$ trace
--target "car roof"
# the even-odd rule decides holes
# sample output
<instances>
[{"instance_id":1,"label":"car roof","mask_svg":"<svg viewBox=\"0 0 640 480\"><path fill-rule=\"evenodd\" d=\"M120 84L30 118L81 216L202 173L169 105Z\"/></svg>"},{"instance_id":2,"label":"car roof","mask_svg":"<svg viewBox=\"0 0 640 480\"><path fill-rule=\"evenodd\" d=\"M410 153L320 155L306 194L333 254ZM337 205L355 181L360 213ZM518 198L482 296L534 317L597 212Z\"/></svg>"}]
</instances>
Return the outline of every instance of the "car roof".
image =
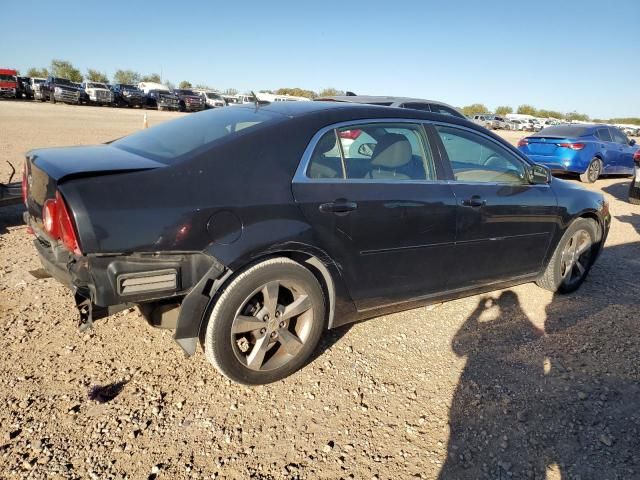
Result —
<instances>
[{"instance_id":1,"label":"car roof","mask_svg":"<svg viewBox=\"0 0 640 480\"><path fill-rule=\"evenodd\" d=\"M315 101L331 101L340 102L357 103L372 104L385 103L398 104L407 102L422 103L432 103L452 107L449 105L440 101L430 100L410 97L390 96L357 95L356 95L343 95L339 96L331 96L316 98Z\"/></svg>"}]
</instances>

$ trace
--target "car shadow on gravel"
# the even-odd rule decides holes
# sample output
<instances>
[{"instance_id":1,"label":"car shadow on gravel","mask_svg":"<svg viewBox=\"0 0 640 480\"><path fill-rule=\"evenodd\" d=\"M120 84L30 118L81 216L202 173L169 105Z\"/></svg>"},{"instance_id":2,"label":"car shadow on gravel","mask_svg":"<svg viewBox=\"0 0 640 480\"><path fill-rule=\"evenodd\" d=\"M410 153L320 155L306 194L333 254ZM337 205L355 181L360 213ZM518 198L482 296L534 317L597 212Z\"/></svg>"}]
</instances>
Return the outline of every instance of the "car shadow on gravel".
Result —
<instances>
[{"instance_id":1,"label":"car shadow on gravel","mask_svg":"<svg viewBox=\"0 0 640 480\"><path fill-rule=\"evenodd\" d=\"M621 284L626 276L632 277L634 269L618 265L623 258L640 255L640 243L606 248L587 281L578 292L568 295L556 295L546 308L547 316L543 330L533 324L521 306L517 294L510 289L496 296L484 296L452 340L452 349L457 355L467 357L467 362L454 394L449 418L450 434L447 459L439 475L439 479L568 479L572 480L640 478L640 321L637 316L638 299L635 290Z\"/></svg>"},{"instance_id":2,"label":"car shadow on gravel","mask_svg":"<svg viewBox=\"0 0 640 480\"><path fill-rule=\"evenodd\" d=\"M640 234L640 214L637 214L633 213L629 215L622 215L616 216L616 219L624 223L627 223L633 226L638 233Z\"/></svg>"},{"instance_id":3,"label":"car shadow on gravel","mask_svg":"<svg viewBox=\"0 0 640 480\"><path fill-rule=\"evenodd\" d=\"M629 195L629 191L630 183L631 179L627 177L618 177L624 181L613 184L607 186L601 189L617 199L624 202L628 202Z\"/></svg>"}]
</instances>

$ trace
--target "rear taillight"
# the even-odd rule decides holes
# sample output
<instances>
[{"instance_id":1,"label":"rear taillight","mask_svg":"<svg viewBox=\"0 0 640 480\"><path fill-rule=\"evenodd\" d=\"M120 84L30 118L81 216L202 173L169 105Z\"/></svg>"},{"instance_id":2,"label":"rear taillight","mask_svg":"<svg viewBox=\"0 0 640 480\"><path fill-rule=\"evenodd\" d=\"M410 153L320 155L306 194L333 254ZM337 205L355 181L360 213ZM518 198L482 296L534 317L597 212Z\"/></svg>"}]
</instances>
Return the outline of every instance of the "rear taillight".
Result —
<instances>
[{"instance_id":1,"label":"rear taillight","mask_svg":"<svg viewBox=\"0 0 640 480\"><path fill-rule=\"evenodd\" d=\"M59 192L56 193L55 199L50 199L45 202L43 206L43 225L46 232L53 238L61 241L69 250L78 255L82 255L81 254L74 226L65 202Z\"/></svg>"},{"instance_id":2,"label":"rear taillight","mask_svg":"<svg viewBox=\"0 0 640 480\"><path fill-rule=\"evenodd\" d=\"M339 132L339 137L343 139L347 139L354 140L358 138L362 132L360 129L353 129L349 130L344 130Z\"/></svg>"},{"instance_id":3,"label":"rear taillight","mask_svg":"<svg viewBox=\"0 0 640 480\"><path fill-rule=\"evenodd\" d=\"M529 146L528 145L529 143L527 138L522 138L524 139L520 139L517 145L519 147Z\"/></svg>"},{"instance_id":4,"label":"rear taillight","mask_svg":"<svg viewBox=\"0 0 640 480\"><path fill-rule=\"evenodd\" d=\"M634 162L639 163L640 163L640 150L639 150L634 153L633 158Z\"/></svg>"},{"instance_id":5,"label":"rear taillight","mask_svg":"<svg viewBox=\"0 0 640 480\"><path fill-rule=\"evenodd\" d=\"M21 185L21 189L23 201L25 205L26 207L27 205L28 185L27 170L26 162L23 167L23 173Z\"/></svg>"},{"instance_id":6,"label":"rear taillight","mask_svg":"<svg viewBox=\"0 0 640 480\"><path fill-rule=\"evenodd\" d=\"M560 143L556 145L560 146L558 147L568 148L572 150L582 150L585 146L585 144L581 143Z\"/></svg>"}]
</instances>

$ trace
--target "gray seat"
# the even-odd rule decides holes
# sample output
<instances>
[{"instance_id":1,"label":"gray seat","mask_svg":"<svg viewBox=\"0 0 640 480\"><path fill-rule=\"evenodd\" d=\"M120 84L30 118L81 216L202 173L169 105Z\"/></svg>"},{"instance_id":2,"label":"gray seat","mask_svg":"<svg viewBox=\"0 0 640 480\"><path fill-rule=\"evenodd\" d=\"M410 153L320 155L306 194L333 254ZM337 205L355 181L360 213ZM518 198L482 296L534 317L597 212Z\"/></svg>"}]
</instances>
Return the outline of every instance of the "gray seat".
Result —
<instances>
[{"instance_id":1,"label":"gray seat","mask_svg":"<svg viewBox=\"0 0 640 480\"><path fill-rule=\"evenodd\" d=\"M407 167L412 160L412 148L408 139L401 134L387 133L379 139L371 158L371 169L369 173L369 178L380 179L390 179L405 180L411 178L403 169Z\"/></svg>"},{"instance_id":2,"label":"gray seat","mask_svg":"<svg viewBox=\"0 0 640 480\"><path fill-rule=\"evenodd\" d=\"M325 156L330 152L337 147L337 141L332 131L331 134L324 135L317 144L312 157L307 174L311 178L342 178L342 170L341 159L338 157L331 157Z\"/></svg>"}]
</instances>

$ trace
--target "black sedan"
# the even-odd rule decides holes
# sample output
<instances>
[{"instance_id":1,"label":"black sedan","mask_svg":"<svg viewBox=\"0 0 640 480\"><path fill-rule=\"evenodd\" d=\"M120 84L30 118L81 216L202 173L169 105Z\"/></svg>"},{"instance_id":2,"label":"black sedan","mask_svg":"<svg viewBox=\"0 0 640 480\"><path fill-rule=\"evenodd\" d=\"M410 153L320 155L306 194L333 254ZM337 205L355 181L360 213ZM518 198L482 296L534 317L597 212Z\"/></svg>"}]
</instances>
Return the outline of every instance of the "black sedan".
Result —
<instances>
[{"instance_id":1,"label":"black sedan","mask_svg":"<svg viewBox=\"0 0 640 480\"><path fill-rule=\"evenodd\" d=\"M605 241L611 220L604 196L554 178L502 139L462 118L414 110L327 102L283 102L265 106L250 105L206 111L168 122L104 145L34 150L27 155L23 185L27 208L24 218L36 236L34 244L47 271L74 291L81 329L116 311L136 305L151 325L175 329L174 339L191 355L200 341L208 359L221 373L241 383L258 384L279 380L305 365L324 330L386 313L533 281L551 291L572 292L583 282Z\"/></svg>"}]
</instances>

